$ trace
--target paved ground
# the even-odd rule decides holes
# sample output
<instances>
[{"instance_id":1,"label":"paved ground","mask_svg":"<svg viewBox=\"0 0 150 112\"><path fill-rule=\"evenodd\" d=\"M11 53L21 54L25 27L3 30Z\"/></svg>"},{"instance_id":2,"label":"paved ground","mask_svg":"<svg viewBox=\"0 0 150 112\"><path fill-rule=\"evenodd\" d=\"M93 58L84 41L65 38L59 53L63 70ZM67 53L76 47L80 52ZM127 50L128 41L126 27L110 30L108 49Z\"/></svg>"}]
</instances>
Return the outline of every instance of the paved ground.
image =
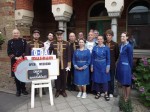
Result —
<instances>
[{"instance_id":1,"label":"paved ground","mask_svg":"<svg viewBox=\"0 0 150 112\"><path fill-rule=\"evenodd\" d=\"M113 98L108 102L105 101L103 97L97 100L94 97L94 95L88 94L88 96L86 99L78 98L76 96L77 92L71 92L67 91L68 96L69 97L65 98L61 96L57 98L54 98L54 106L50 106L49 99L49 98L48 94L42 97L43 98L37 97L35 99L35 108L33 109L31 109L30 100L30 96L25 97L25 96L17 97L14 95L8 94L2 95L5 93L1 93L0 96L1 96L0 99L2 99L4 101L1 105L0 110L0 112L118 112L117 102L117 98ZM7 98L5 97L8 96ZM10 97L12 98L9 98ZM10 108L7 108L8 107Z\"/></svg>"},{"instance_id":2,"label":"paved ground","mask_svg":"<svg viewBox=\"0 0 150 112\"><path fill-rule=\"evenodd\" d=\"M76 97L77 93L78 92L73 92L67 91L68 96L69 97L65 98L61 96L57 98L54 98L54 106L50 106L48 93L41 98L37 96L35 99L35 108L33 109L31 109L30 99L30 95L26 96L17 97L13 94L3 93L5 92L0 92L0 101L1 99L0 106L0 112L119 112L118 103L118 98L111 98L111 100L107 102L105 101L103 97L102 97L99 99L98 100L94 98L94 95L90 94L87 95L89 96L85 99L79 98ZM146 110L137 100L133 98L134 103L133 101L134 111L132 112L150 112L150 111Z\"/></svg>"}]
</instances>

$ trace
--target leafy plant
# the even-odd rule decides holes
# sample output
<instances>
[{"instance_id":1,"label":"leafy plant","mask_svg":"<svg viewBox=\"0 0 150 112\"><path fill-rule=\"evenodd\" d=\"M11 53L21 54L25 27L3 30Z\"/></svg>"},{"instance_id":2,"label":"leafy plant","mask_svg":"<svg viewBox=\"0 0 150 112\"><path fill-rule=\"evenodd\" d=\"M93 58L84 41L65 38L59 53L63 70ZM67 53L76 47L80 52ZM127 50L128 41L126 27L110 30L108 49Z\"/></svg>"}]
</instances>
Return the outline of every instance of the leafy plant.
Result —
<instances>
[{"instance_id":1,"label":"leafy plant","mask_svg":"<svg viewBox=\"0 0 150 112\"><path fill-rule=\"evenodd\" d=\"M137 67L136 67L135 71L133 75L133 79L134 79L137 90L140 92L140 99L145 106L150 107L150 59L146 58L144 58L140 59L140 60Z\"/></svg>"},{"instance_id":2,"label":"leafy plant","mask_svg":"<svg viewBox=\"0 0 150 112\"><path fill-rule=\"evenodd\" d=\"M119 100L119 107L121 111L126 112L132 112L133 110L131 99L130 99L126 102L125 102L123 97L121 96Z\"/></svg>"},{"instance_id":3,"label":"leafy plant","mask_svg":"<svg viewBox=\"0 0 150 112\"><path fill-rule=\"evenodd\" d=\"M0 31L0 45L2 45L5 41L4 37L2 35Z\"/></svg>"}]
</instances>

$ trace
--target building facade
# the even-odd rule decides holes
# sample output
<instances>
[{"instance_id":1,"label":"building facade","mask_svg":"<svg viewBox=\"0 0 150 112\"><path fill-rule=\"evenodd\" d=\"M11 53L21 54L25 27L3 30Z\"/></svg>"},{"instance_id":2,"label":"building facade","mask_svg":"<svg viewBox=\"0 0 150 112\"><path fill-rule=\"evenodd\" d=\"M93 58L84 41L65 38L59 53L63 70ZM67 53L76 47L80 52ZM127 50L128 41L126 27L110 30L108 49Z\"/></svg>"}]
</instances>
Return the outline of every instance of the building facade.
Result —
<instances>
[{"instance_id":1,"label":"building facade","mask_svg":"<svg viewBox=\"0 0 150 112\"><path fill-rule=\"evenodd\" d=\"M2 46L2 50L0 50L0 81L2 82L6 80L1 86L2 87L7 85L4 83L8 83L12 80L9 78L10 70L10 66L9 59L6 53L7 46L7 42L11 37L11 33L14 28L18 28L21 32L22 37L26 38L28 40L32 38L31 33L33 29L39 29L41 33L41 41L46 41L48 32L52 32L58 28L66 31L65 37L66 41L69 33L70 32L75 32L77 35L79 32L83 32L85 37L90 29L95 29L99 31L102 36L106 30L111 28L115 33L114 40L120 43L120 36L121 32L127 31L131 34L130 39L132 40L134 48L134 57L141 56L149 56L150 42L149 32L150 30L150 0L0 0L0 30L5 37L6 41Z\"/></svg>"}]
</instances>

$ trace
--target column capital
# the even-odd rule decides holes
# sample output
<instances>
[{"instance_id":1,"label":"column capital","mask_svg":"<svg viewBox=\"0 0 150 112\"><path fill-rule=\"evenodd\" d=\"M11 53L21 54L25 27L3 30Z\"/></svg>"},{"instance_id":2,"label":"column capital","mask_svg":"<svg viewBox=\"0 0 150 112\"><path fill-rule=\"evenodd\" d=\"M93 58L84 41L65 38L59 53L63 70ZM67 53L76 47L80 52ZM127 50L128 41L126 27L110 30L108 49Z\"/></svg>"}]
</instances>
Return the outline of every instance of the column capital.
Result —
<instances>
[{"instance_id":1,"label":"column capital","mask_svg":"<svg viewBox=\"0 0 150 112\"><path fill-rule=\"evenodd\" d=\"M73 12L73 8L70 6L66 4L55 4L53 5L52 6L52 12L54 16L56 21L68 21L66 22L70 21L71 16Z\"/></svg>"},{"instance_id":2,"label":"column capital","mask_svg":"<svg viewBox=\"0 0 150 112\"><path fill-rule=\"evenodd\" d=\"M17 10L15 10L15 22L16 26L32 26L33 17L34 17L33 11L32 11L21 9Z\"/></svg>"},{"instance_id":3,"label":"column capital","mask_svg":"<svg viewBox=\"0 0 150 112\"><path fill-rule=\"evenodd\" d=\"M109 17L120 17L124 7L124 0L105 0L105 6L107 10Z\"/></svg>"}]
</instances>

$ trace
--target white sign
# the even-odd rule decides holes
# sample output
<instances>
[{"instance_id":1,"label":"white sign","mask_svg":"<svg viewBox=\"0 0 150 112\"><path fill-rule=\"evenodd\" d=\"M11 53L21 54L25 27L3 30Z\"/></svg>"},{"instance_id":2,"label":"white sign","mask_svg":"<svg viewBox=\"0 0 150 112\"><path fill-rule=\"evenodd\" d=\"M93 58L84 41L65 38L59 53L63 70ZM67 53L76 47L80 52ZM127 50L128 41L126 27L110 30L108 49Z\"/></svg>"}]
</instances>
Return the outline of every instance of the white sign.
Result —
<instances>
[{"instance_id":1,"label":"white sign","mask_svg":"<svg viewBox=\"0 0 150 112\"><path fill-rule=\"evenodd\" d=\"M49 55L49 50L42 48L32 48L31 52L31 56L36 56Z\"/></svg>"},{"instance_id":2,"label":"white sign","mask_svg":"<svg viewBox=\"0 0 150 112\"><path fill-rule=\"evenodd\" d=\"M49 79L50 76L55 76L59 75L59 60L58 58L57 60L55 55L47 55L45 56L26 56L25 59L21 60L18 60L16 64L14 65L14 69L15 75L19 81L20 80L22 82L29 82L33 81L31 79L33 78L34 81L35 78L39 79L37 78L41 79L46 77L46 74L41 75L43 74L41 73L48 73L48 75L47 79ZM32 77L29 78L29 72L31 75L31 72L34 72L32 76ZM38 76L35 76L37 72L38 70Z\"/></svg>"}]
</instances>

